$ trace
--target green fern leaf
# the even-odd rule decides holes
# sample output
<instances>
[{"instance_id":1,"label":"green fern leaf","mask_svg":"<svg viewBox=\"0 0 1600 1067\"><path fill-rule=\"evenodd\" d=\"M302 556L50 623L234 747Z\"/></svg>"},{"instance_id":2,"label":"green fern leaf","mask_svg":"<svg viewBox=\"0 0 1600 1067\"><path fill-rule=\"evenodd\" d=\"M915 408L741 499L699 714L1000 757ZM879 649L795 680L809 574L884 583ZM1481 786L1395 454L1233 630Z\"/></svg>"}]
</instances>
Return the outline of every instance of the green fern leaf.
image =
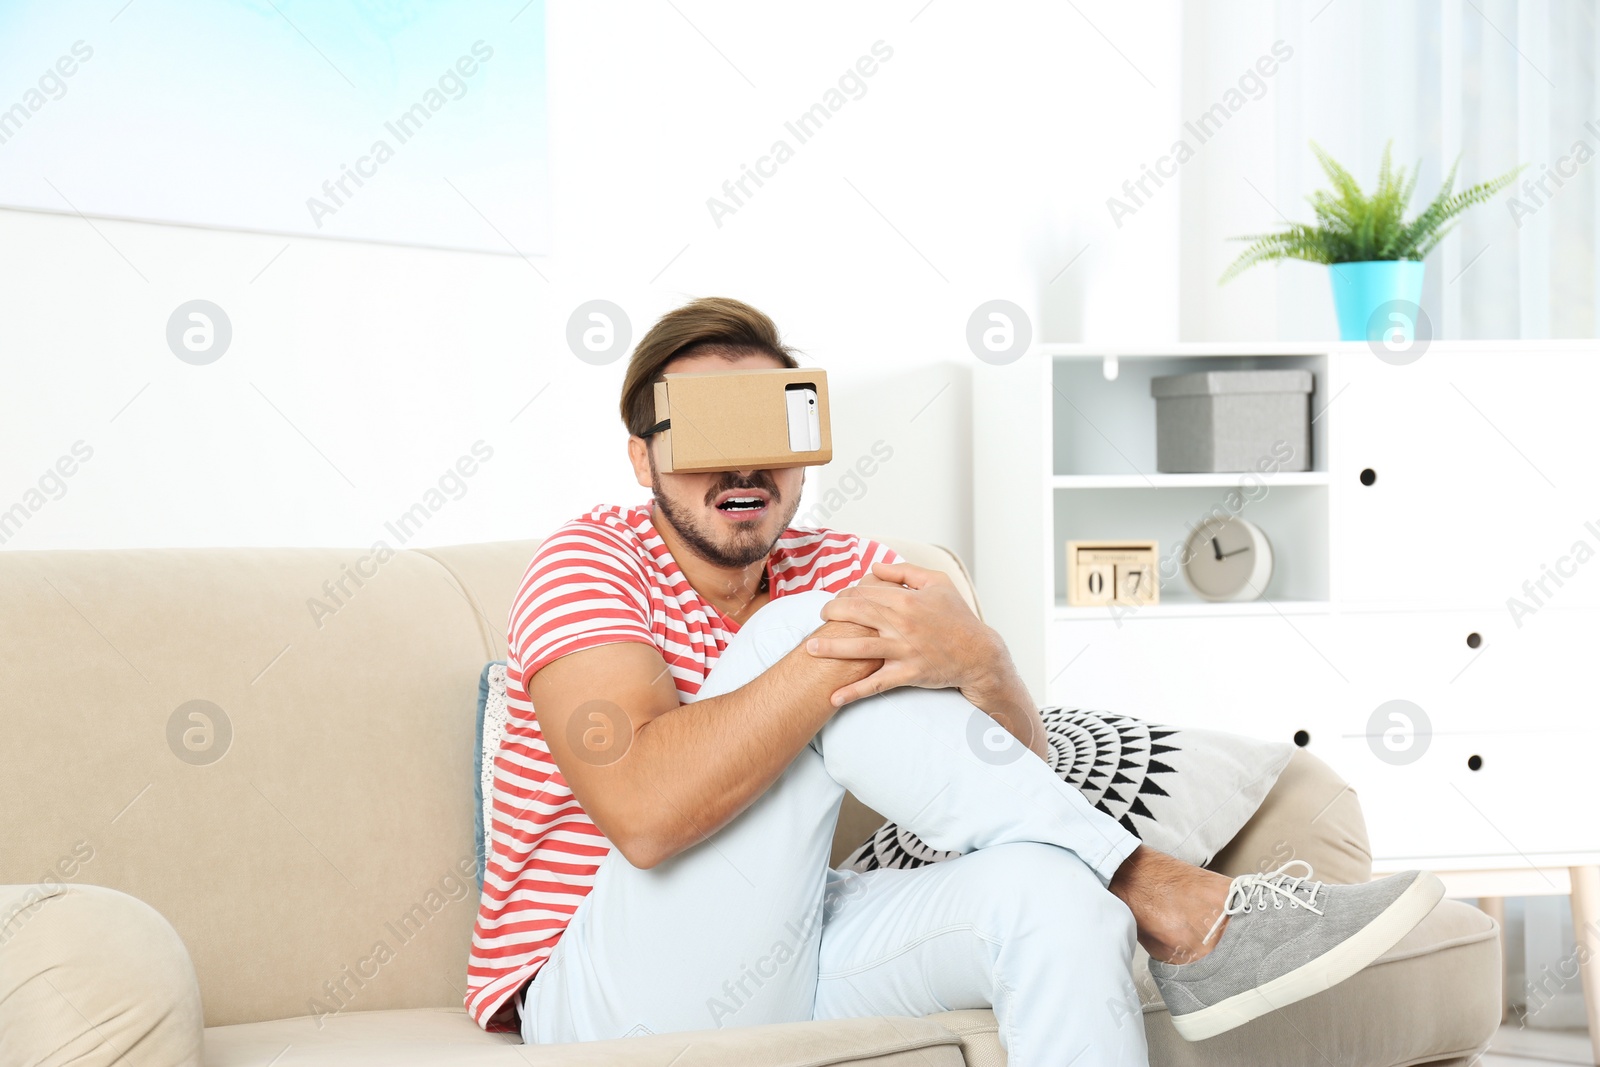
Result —
<instances>
[{"instance_id":1,"label":"green fern leaf","mask_svg":"<svg viewBox=\"0 0 1600 1067\"><path fill-rule=\"evenodd\" d=\"M1381 260L1423 260L1451 230L1466 209L1488 201L1512 183L1525 166L1453 194L1460 157L1451 166L1436 197L1409 223L1404 219L1421 171L1421 161L1412 170L1392 165L1392 142L1384 148L1373 193L1366 193L1350 172L1313 141L1310 147L1331 186L1308 197L1315 223L1287 223L1277 232L1234 238L1249 243L1218 280L1222 285L1255 264L1293 259L1324 264Z\"/></svg>"}]
</instances>

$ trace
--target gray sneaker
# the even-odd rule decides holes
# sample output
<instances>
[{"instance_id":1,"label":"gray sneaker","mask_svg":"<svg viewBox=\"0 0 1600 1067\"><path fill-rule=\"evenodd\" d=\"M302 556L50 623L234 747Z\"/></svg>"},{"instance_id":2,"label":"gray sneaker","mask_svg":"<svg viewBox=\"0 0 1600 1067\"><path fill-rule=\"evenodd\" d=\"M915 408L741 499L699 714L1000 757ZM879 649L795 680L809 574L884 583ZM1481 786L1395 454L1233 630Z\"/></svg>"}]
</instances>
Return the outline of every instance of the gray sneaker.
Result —
<instances>
[{"instance_id":1,"label":"gray sneaker","mask_svg":"<svg viewBox=\"0 0 1600 1067\"><path fill-rule=\"evenodd\" d=\"M1297 859L1269 873L1234 878L1223 911L1203 941L1210 942L1225 917L1230 917L1214 949L1190 964L1174 965L1150 961L1150 970L1179 1034L1192 1042L1211 1037L1343 982L1386 952L1421 921L1443 897L1443 884L1429 872L1409 871L1361 885L1341 886L1309 881L1313 869ZM1305 874L1288 873L1302 867Z\"/></svg>"}]
</instances>

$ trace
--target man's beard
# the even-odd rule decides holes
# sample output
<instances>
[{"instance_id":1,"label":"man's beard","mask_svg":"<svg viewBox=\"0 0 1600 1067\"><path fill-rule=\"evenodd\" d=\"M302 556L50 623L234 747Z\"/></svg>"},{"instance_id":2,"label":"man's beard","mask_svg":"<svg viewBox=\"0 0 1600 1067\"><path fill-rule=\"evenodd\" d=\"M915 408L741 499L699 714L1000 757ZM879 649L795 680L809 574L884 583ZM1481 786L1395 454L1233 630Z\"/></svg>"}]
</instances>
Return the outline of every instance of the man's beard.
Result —
<instances>
[{"instance_id":1,"label":"man's beard","mask_svg":"<svg viewBox=\"0 0 1600 1067\"><path fill-rule=\"evenodd\" d=\"M734 528L730 545L722 545L697 526L694 515L664 494L652 455L651 463L653 499L666 520L691 551L700 558L716 566L730 569L746 567L766 558L793 518L798 506L798 495L770 537L763 537L754 526L745 530ZM710 491L710 499L727 490L754 488L765 490L770 494L769 511L783 503L778 489L768 473L760 470L753 477L743 478L734 472L727 472Z\"/></svg>"}]
</instances>

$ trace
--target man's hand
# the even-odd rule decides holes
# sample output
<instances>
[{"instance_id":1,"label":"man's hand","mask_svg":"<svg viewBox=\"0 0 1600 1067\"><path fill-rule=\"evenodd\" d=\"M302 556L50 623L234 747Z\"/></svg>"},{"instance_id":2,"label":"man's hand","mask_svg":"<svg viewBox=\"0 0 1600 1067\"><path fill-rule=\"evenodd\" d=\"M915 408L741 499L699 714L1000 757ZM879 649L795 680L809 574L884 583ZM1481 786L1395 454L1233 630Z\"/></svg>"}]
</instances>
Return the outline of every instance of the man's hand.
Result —
<instances>
[{"instance_id":1,"label":"man's hand","mask_svg":"<svg viewBox=\"0 0 1600 1067\"><path fill-rule=\"evenodd\" d=\"M1015 669L1000 634L977 618L945 573L906 563L877 565L858 584L840 592L821 609L824 620L856 623L877 630L877 637L812 638L805 645L814 656L837 659L882 659L883 666L865 679L839 689L832 697L836 707L899 686L958 689L977 707L1010 689L1016 680Z\"/></svg>"},{"instance_id":2,"label":"man's hand","mask_svg":"<svg viewBox=\"0 0 1600 1067\"><path fill-rule=\"evenodd\" d=\"M926 688L957 688L971 704L987 713L1038 756L1047 759L1049 750L1041 717L998 632L978 620L946 574L907 563L877 565L855 585L842 591L822 607L822 618L876 629L877 636L810 638L803 647L815 657L845 660L882 660L882 665L873 673L834 692L831 701L836 706L906 684Z\"/></svg>"}]
</instances>

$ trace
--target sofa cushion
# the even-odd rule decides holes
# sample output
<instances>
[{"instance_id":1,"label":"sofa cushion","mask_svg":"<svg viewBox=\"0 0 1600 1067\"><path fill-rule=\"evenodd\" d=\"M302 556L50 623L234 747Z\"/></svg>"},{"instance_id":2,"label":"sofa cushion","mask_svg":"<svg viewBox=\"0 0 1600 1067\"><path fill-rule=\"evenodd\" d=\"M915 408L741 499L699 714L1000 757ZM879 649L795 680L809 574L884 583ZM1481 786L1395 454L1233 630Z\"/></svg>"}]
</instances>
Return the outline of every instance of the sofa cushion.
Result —
<instances>
[{"instance_id":1,"label":"sofa cushion","mask_svg":"<svg viewBox=\"0 0 1600 1067\"><path fill-rule=\"evenodd\" d=\"M1500 950L1498 926L1481 911L1458 901L1446 900L1378 961L1340 985L1204 1042L1189 1042L1178 1035L1150 977L1143 949L1136 954L1134 970L1142 1005L1152 1067L1195 1067L1224 1064L1242 1067L1390 1067L1471 1057L1487 1046L1500 1022ZM959 1035L968 1067L1003 1067L1005 1061L991 1011L967 1010L927 1016Z\"/></svg>"},{"instance_id":2,"label":"sofa cushion","mask_svg":"<svg viewBox=\"0 0 1600 1067\"><path fill-rule=\"evenodd\" d=\"M211 1028L204 1033L207 1067L266 1067L291 1046L298 1067L452 1063L532 1067L683 1064L764 1067L865 1063L893 1067L1004 1067L993 1014L985 1009L948 1012L921 1019L873 1018L653 1036L580 1045L522 1046L516 1036L484 1033L459 1009L353 1013ZM1486 1045L1499 1022L1499 930L1487 916L1465 904L1447 900L1386 955L1342 985L1206 1042L1190 1043L1177 1036L1140 957L1136 967L1152 1067L1194 1067L1216 1064L1292 1067L1388 1067L1471 1057Z\"/></svg>"},{"instance_id":3,"label":"sofa cushion","mask_svg":"<svg viewBox=\"0 0 1600 1067\"><path fill-rule=\"evenodd\" d=\"M202 1011L199 988L188 952L172 926L153 908L132 896L99 886L57 883L0 886L0 1064L53 1065L195 1067L200 1066Z\"/></svg>"},{"instance_id":4,"label":"sofa cushion","mask_svg":"<svg viewBox=\"0 0 1600 1067\"><path fill-rule=\"evenodd\" d=\"M0 883L26 883L53 869L80 840L94 850L74 878L119 889L148 903L172 923L192 958L209 1024L226 1024L312 1013L322 1005L358 1010L458 1005L477 902L471 804L474 683L490 654L470 605L445 568L418 553L329 548L0 551L0 712L5 724L0 810L27 816L0 820ZM192 723L195 700L206 700L218 729L202 763L169 731Z\"/></svg>"},{"instance_id":5,"label":"sofa cushion","mask_svg":"<svg viewBox=\"0 0 1600 1067\"><path fill-rule=\"evenodd\" d=\"M1062 780L1080 790L1090 802L1152 848L1203 867L1250 820L1295 752L1294 746L1215 731L1164 726L1115 713L1050 707L1040 709L1050 750L1047 762ZM951 858L955 853L931 849L909 830L887 821L843 862L844 867L862 872L879 868L913 868ZM998 734L1010 746L994 750L993 759L1014 759L1025 751L989 719L974 711L981 728ZM975 748L987 742L969 736Z\"/></svg>"},{"instance_id":6,"label":"sofa cushion","mask_svg":"<svg viewBox=\"0 0 1600 1067\"><path fill-rule=\"evenodd\" d=\"M516 1035L484 1033L463 1011L436 1009L352 1013L320 1020L310 1017L209 1028L205 1033L206 1067L266 1067L291 1047L293 1067L399 1067L450 1064L454 1067L631 1067L658 1067L670 1063L685 1067L821 1067L828 1065L870 1063L876 1067L963 1067L957 1037L932 1021L906 1018L868 1018L657 1035L581 1044L524 1046Z\"/></svg>"},{"instance_id":7,"label":"sofa cushion","mask_svg":"<svg viewBox=\"0 0 1600 1067\"><path fill-rule=\"evenodd\" d=\"M1324 762L1305 749L1297 749L1275 785L1252 818L1212 860L1210 869L1229 876L1270 871L1295 858L1311 862L1316 878L1333 884L1361 884L1371 879L1372 857L1364 818L1356 792Z\"/></svg>"}]
</instances>

